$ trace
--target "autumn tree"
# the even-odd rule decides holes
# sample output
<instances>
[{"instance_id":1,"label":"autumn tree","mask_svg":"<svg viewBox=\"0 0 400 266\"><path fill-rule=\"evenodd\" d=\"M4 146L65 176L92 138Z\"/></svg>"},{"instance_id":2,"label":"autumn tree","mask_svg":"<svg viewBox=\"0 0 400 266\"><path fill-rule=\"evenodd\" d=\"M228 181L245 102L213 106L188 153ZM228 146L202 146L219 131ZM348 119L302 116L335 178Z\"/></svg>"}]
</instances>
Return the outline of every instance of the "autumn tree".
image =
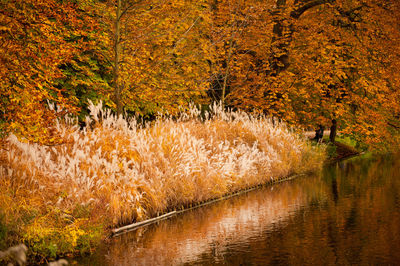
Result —
<instances>
[{"instance_id":1,"label":"autumn tree","mask_svg":"<svg viewBox=\"0 0 400 266\"><path fill-rule=\"evenodd\" d=\"M78 99L71 97L72 90L63 85L67 83L76 88L78 83L94 81L81 79L74 83L65 71L67 66L74 67L80 59L86 60L84 53L92 48L88 38L93 22L90 17L86 16L84 9L80 10L77 5L70 2L31 0L29 1L2 1L0 5L0 32L1 36L0 51L1 115L5 131L11 131L35 141L41 141L45 142L50 140L49 126L57 115L62 115L63 112L56 113L48 108L48 102L54 102L64 109L64 113L77 111L76 104ZM93 68L80 66L78 72L84 72L86 77L91 77Z\"/></svg>"},{"instance_id":2,"label":"autumn tree","mask_svg":"<svg viewBox=\"0 0 400 266\"><path fill-rule=\"evenodd\" d=\"M79 109L85 110L87 99L101 99L119 114L124 111L151 116L160 111L173 114L190 103L208 103L210 98L222 101L226 106L259 112L278 117L294 125L311 128L319 124L329 126L332 119L338 121L338 130L374 147L399 143L400 124L399 82L399 3L373 0L248 0L205 0L199 1L165 0L138 1L126 0L107 0L51 1L31 0L27 1L2 1L0 15L0 44L1 120L6 131L12 131L36 141L50 140L48 127L58 114L48 109L47 102L54 102L63 107L64 112L77 113ZM81 110L81 118L86 114Z\"/></svg>"},{"instance_id":3,"label":"autumn tree","mask_svg":"<svg viewBox=\"0 0 400 266\"><path fill-rule=\"evenodd\" d=\"M121 113L124 107L126 111L145 115L161 111L173 113L192 101L197 101L204 96L207 83L208 64L206 59L210 57L206 41L209 16L206 1L183 1L179 0L161 1L134 1L121 0L108 2L110 32L109 33L111 47L109 57L112 61L113 75L114 100L117 113Z\"/></svg>"},{"instance_id":4,"label":"autumn tree","mask_svg":"<svg viewBox=\"0 0 400 266\"><path fill-rule=\"evenodd\" d=\"M245 33L234 40L235 46L232 57L235 67L231 66L229 82L230 91L228 98L230 105L251 111L261 110L265 113L282 118L290 123L307 127L312 127L318 124L330 125L331 119L336 119L342 131L371 146L378 147L380 142L391 143L398 142L398 90L394 84L398 84L398 74L394 70L398 64L398 49L395 43L399 35L398 14L398 3L383 4L378 1L321 1L317 0L289 1L279 0L264 3L264 8L259 10L265 12L263 17L254 13L255 20L247 20ZM255 40L265 44L263 51L245 45ZM237 10L247 10L241 17L249 16L250 9L246 9L240 1L233 2L240 6ZM263 6L257 1L247 1L246 5L254 8ZM251 29L257 29L271 34L260 35ZM241 51L246 51L247 57L240 58ZM245 81L242 86L234 86L239 81ZM254 35L246 38L246 32L250 32ZM267 23L260 23L260 18L266 19Z\"/></svg>"},{"instance_id":5,"label":"autumn tree","mask_svg":"<svg viewBox=\"0 0 400 266\"><path fill-rule=\"evenodd\" d=\"M390 125L390 120L396 124L394 115L398 114L398 92L393 85L398 79L398 73L392 70L397 64L398 50L392 40L398 38L399 23L394 21L393 15L399 6L391 5L382 5L376 1L336 1L335 3L327 4L303 14L301 20L297 21L293 39L290 45L291 66L279 77L287 83L281 87L289 87L291 83L293 88L287 91L293 107L296 113L295 118L300 124L311 125L310 120L327 125L331 119L337 119L343 133L351 135L359 141L377 149L382 148L385 142L388 147L394 144L398 145L398 129ZM311 24L317 20L319 24Z\"/></svg>"},{"instance_id":6,"label":"autumn tree","mask_svg":"<svg viewBox=\"0 0 400 266\"><path fill-rule=\"evenodd\" d=\"M246 106L253 109L259 107L258 102L254 101L248 102L244 105L239 104L245 95L249 95L249 91L257 91L257 89L265 80L266 62L267 60L265 50L269 49L269 41L271 38L271 31L272 27L271 16L264 16L269 5L264 1L243 1L239 0L221 1L215 1L211 2L212 22L211 28L212 32L210 41L214 50L214 60L211 65L211 91L210 96L215 100L220 101L230 107L238 106L246 108Z\"/></svg>"}]
</instances>

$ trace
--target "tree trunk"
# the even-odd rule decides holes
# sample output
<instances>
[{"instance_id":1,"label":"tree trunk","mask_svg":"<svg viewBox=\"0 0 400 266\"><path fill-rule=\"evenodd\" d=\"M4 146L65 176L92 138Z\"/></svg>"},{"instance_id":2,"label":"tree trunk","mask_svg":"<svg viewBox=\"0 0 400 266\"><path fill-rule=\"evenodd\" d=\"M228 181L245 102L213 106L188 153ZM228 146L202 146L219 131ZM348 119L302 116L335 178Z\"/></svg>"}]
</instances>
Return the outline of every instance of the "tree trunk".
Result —
<instances>
[{"instance_id":1,"label":"tree trunk","mask_svg":"<svg viewBox=\"0 0 400 266\"><path fill-rule=\"evenodd\" d=\"M117 5L115 23L115 27L114 50L114 67L113 72L114 94L117 114L118 116L122 114L121 90L121 88L119 80L120 73L119 64L120 60L121 44L120 40L121 38L120 25L121 13L122 7L121 0L117 0Z\"/></svg>"},{"instance_id":2,"label":"tree trunk","mask_svg":"<svg viewBox=\"0 0 400 266\"><path fill-rule=\"evenodd\" d=\"M335 139L337 131L337 123L335 119L332 120L332 125L330 129L330 142L334 143L335 141Z\"/></svg>"},{"instance_id":3,"label":"tree trunk","mask_svg":"<svg viewBox=\"0 0 400 266\"><path fill-rule=\"evenodd\" d=\"M272 13L274 22L273 29L272 45L271 50L271 54L269 58L269 65L270 67L266 75L277 76L281 72L287 69L289 65L289 56L288 47L291 41L292 33L292 25L289 23L288 25L288 18L285 18L286 0L277 0L276 3L275 9Z\"/></svg>"},{"instance_id":4,"label":"tree trunk","mask_svg":"<svg viewBox=\"0 0 400 266\"><path fill-rule=\"evenodd\" d=\"M226 70L225 72L223 84L222 91L221 101L222 107L225 107L225 103L226 89L227 85L228 77L230 74L230 66L232 54L233 46L233 38L230 40L229 49L227 61Z\"/></svg>"},{"instance_id":5,"label":"tree trunk","mask_svg":"<svg viewBox=\"0 0 400 266\"><path fill-rule=\"evenodd\" d=\"M295 6L293 10L289 13L285 14L286 8L286 0L277 0L276 3L275 9L272 13L274 21L271 54L269 60L269 69L266 74L270 76L275 76L284 71L289 67L289 46L291 42L294 31L294 25L290 20L299 19L303 13L312 8L323 4L335 2L335 0L295 0L294 4Z\"/></svg>"}]
</instances>

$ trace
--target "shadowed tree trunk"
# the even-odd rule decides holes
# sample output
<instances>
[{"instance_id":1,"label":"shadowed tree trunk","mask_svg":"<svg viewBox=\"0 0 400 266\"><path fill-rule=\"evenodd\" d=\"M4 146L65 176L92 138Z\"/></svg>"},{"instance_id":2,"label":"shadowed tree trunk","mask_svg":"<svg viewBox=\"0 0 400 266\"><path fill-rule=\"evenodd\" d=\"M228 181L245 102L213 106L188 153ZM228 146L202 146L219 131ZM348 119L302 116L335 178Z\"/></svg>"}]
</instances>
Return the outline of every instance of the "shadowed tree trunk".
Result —
<instances>
[{"instance_id":1,"label":"shadowed tree trunk","mask_svg":"<svg viewBox=\"0 0 400 266\"><path fill-rule=\"evenodd\" d=\"M337 131L337 122L334 118L332 121L332 125L330 129L330 142L334 143L335 141L335 139Z\"/></svg>"},{"instance_id":2,"label":"shadowed tree trunk","mask_svg":"<svg viewBox=\"0 0 400 266\"><path fill-rule=\"evenodd\" d=\"M276 76L280 73L288 68L290 64L289 59L289 53L288 49L291 42L294 31L294 26L293 24L295 20L300 19L301 15L308 10L314 7L328 3L336 2L333 0L295 0L295 8L289 13L286 12L287 6L286 0L277 0L275 8L271 13L274 20L271 53L269 60L269 68L267 72L267 76Z\"/></svg>"},{"instance_id":3,"label":"shadowed tree trunk","mask_svg":"<svg viewBox=\"0 0 400 266\"><path fill-rule=\"evenodd\" d=\"M119 65L120 61L121 45L121 36L120 27L121 21L122 5L121 0L117 0L116 14L115 21L115 25L114 48L113 76L115 104L116 104L117 114L118 115L122 114L122 110L121 93L121 88L119 80L120 72Z\"/></svg>"}]
</instances>

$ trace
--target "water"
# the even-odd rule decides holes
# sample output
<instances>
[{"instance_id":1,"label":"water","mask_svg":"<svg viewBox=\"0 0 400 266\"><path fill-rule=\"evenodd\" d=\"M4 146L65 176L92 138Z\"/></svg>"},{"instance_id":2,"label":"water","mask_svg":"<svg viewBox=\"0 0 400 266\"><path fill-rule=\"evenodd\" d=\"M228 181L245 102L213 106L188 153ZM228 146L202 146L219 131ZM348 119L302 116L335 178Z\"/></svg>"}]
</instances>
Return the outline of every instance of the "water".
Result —
<instances>
[{"instance_id":1,"label":"water","mask_svg":"<svg viewBox=\"0 0 400 266\"><path fill-rule=\"evenodd\" d=\"M96 265L289 265L375 265L400 264L400 158L386 157L378 158L355 158L325 167L321 175L301 177L295 180L251 192L247 194L179 215L133 232L114 238L91 256L80 259L77 264Z\"/></svg>"}]
</instances>

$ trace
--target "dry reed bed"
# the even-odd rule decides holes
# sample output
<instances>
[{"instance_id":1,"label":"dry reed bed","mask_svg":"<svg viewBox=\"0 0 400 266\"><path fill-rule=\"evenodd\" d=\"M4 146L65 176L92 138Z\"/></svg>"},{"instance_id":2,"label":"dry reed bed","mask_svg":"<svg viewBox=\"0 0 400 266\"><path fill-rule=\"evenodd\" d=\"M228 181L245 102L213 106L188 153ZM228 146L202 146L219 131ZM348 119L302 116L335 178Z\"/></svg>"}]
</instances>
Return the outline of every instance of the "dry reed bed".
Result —
<instances>
[{"instance_id":1,"label":"dry reed bed","mask_svg":"<svg viewBox=\"0 0 400 266\"><path fill-rule=\"evenodd\" d=\"M167 210L218 197L242 189L296 173L318 170L324 159L323 148L314 146L284 126L265 117L256 117L240 112L225 112L220 106L214 105L211 112L200 117L200 113L196 108L192 108L177 119L161 118L145 126L138 125L134 119L117 118L100 105L90 104L91 113L86 122L88 126L82 130L72 123L57 123L56 127L60 138L66 142L61 145L50 146L22 142L13 135L8 137L5 148L1 150L0 183L1 188L0 206L7 217L19 217L24 225L20 227L28 243L41 238L38 234L47 234L46 227L56 228L63 224L62 232L70 231L65 238L71 243L70 249L79 245L79 239L86 234L81 224L95 223L110 227L143 220L163 213ZM23 218L28 210L34 210L33 216L27 223ZM86 210L84 216L79 210Z\"/></svg>"}]
</instances>

